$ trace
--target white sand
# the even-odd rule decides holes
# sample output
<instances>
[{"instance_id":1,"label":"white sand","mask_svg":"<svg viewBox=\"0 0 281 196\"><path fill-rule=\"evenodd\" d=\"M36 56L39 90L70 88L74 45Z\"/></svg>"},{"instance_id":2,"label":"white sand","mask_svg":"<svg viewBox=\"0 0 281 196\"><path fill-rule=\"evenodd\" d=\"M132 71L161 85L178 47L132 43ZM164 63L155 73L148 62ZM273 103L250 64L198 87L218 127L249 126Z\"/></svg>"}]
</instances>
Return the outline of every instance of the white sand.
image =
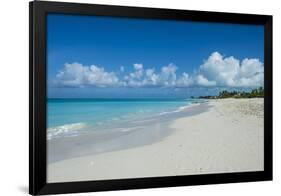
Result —
<instances>
[{"instance_id":1,"label":"white sand","mask_svg":"<svg viewBox=\"0 0 281 196\"><path fill-rule=\"evenodd\" d=\"M222 100L211 100L209 104L212 106L208 111L194 116L177 119L171 123L170 128L174 129L172 134L153 144L129 149L70 159L54 163L48 165L48 182L62 182L109 179L128 178L160 176L200 174L251 171L258 171L263 170L263 158L264 154L263 149L263 99L224 99Z\"/></svg>"}]
</instances>

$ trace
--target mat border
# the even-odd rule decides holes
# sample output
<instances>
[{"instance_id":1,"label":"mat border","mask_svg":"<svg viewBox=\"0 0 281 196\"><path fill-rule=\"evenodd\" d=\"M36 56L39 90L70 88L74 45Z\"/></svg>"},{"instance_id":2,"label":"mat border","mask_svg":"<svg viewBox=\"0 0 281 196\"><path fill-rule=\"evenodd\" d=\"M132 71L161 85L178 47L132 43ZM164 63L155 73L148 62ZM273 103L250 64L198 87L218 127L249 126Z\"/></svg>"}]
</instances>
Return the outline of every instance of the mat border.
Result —
<instances>
[{"instance_id":1,"label":"mat border","mask_svg":"<svg viewBox=\"0 0 281 196\"><path fill-rule=\"evenodd\" d=\"M73 3L39 1L34 1L29 3L29 21L30 25L29 40L29 72L30 76L29 87L29 122L30 126L29 135L29 193L33 195L44 194L53 194L86 192L118 190L179 186L242 182L261 181L272 180L272 103L272 16L268 15L239 14L233 13L197 11L135 7L100 5ZM264 52L265 82L264 87L265 91L264 118L264 171L214 174L193 175L179 176L157 177L126 179L75 182L55 183L47 183L46 180L46 78L46 17L47 13L67 14L90 15L111 16L171 20L181 20L211 22L233 23L246 24L257 24L264 25Z\"/></svg>"}]
</instances>

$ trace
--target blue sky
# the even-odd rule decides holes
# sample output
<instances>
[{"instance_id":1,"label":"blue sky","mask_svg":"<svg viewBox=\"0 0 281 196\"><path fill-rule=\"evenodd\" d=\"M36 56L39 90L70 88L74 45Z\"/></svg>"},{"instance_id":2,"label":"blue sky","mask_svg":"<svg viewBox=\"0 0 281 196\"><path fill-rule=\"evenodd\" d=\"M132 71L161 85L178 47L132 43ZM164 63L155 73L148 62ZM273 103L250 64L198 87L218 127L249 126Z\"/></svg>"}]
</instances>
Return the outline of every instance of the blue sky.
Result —
<instances>
[{"instance_id":1,"label":"blue sky","mask_svg":"<svg viewBox=\"0 0 281 196\"><path fill-rule=\"evenodd\" d=\"M163 97L185 97L207 93L213 94L222 89L250 89L263 84L263 26L216 23L206 23L166 20L155 20L109 17L48 14L47 19L47 58L48 80L48 97Z\"/></svg>"}]
</instances>

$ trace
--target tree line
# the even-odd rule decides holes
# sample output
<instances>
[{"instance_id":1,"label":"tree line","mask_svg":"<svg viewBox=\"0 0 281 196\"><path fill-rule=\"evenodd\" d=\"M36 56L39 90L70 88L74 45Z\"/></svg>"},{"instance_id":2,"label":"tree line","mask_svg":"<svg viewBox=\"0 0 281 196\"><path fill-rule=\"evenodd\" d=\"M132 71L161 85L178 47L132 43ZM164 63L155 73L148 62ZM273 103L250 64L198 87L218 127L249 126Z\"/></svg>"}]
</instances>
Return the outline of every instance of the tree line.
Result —
<instances>
[{"instance_id":1,"label":"tree line","mask_svg":"<svg viewBox=\"0 0 281 196\"><path fill-rule=\"evenodd\" d=\"M200 96L197 98L212 99L229 98L260 98L264 97L264 89L263 87L259 87L259 88L254 89L250 92L240 91L230 91L224 90L218 93L220 94L216 96Z\"/></svg>"}]
</instances>

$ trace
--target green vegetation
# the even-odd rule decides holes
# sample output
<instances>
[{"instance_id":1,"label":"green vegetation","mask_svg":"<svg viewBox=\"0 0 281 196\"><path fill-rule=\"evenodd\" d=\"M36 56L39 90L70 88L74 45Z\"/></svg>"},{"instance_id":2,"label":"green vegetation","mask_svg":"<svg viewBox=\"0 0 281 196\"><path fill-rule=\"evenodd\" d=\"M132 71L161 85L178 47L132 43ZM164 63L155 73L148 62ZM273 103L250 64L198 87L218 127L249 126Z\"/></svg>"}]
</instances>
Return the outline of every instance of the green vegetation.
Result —
<instances>
[{"instance_id":1,"label":"green vegetation","mask_svg":"<svg viewBox=\"0 0 281 196\"><path fill-rule=\"evenodd\" d=\"M201 96L198 98L211 99L229 98L253 98L264 97L264 91L263 87L258 87L260 88L254 89L250 92L246 92L242 91L243 92L237 91L230 91L230 92L225 90L220 92L218 96Z\"/></svg>"}]
</instances>

